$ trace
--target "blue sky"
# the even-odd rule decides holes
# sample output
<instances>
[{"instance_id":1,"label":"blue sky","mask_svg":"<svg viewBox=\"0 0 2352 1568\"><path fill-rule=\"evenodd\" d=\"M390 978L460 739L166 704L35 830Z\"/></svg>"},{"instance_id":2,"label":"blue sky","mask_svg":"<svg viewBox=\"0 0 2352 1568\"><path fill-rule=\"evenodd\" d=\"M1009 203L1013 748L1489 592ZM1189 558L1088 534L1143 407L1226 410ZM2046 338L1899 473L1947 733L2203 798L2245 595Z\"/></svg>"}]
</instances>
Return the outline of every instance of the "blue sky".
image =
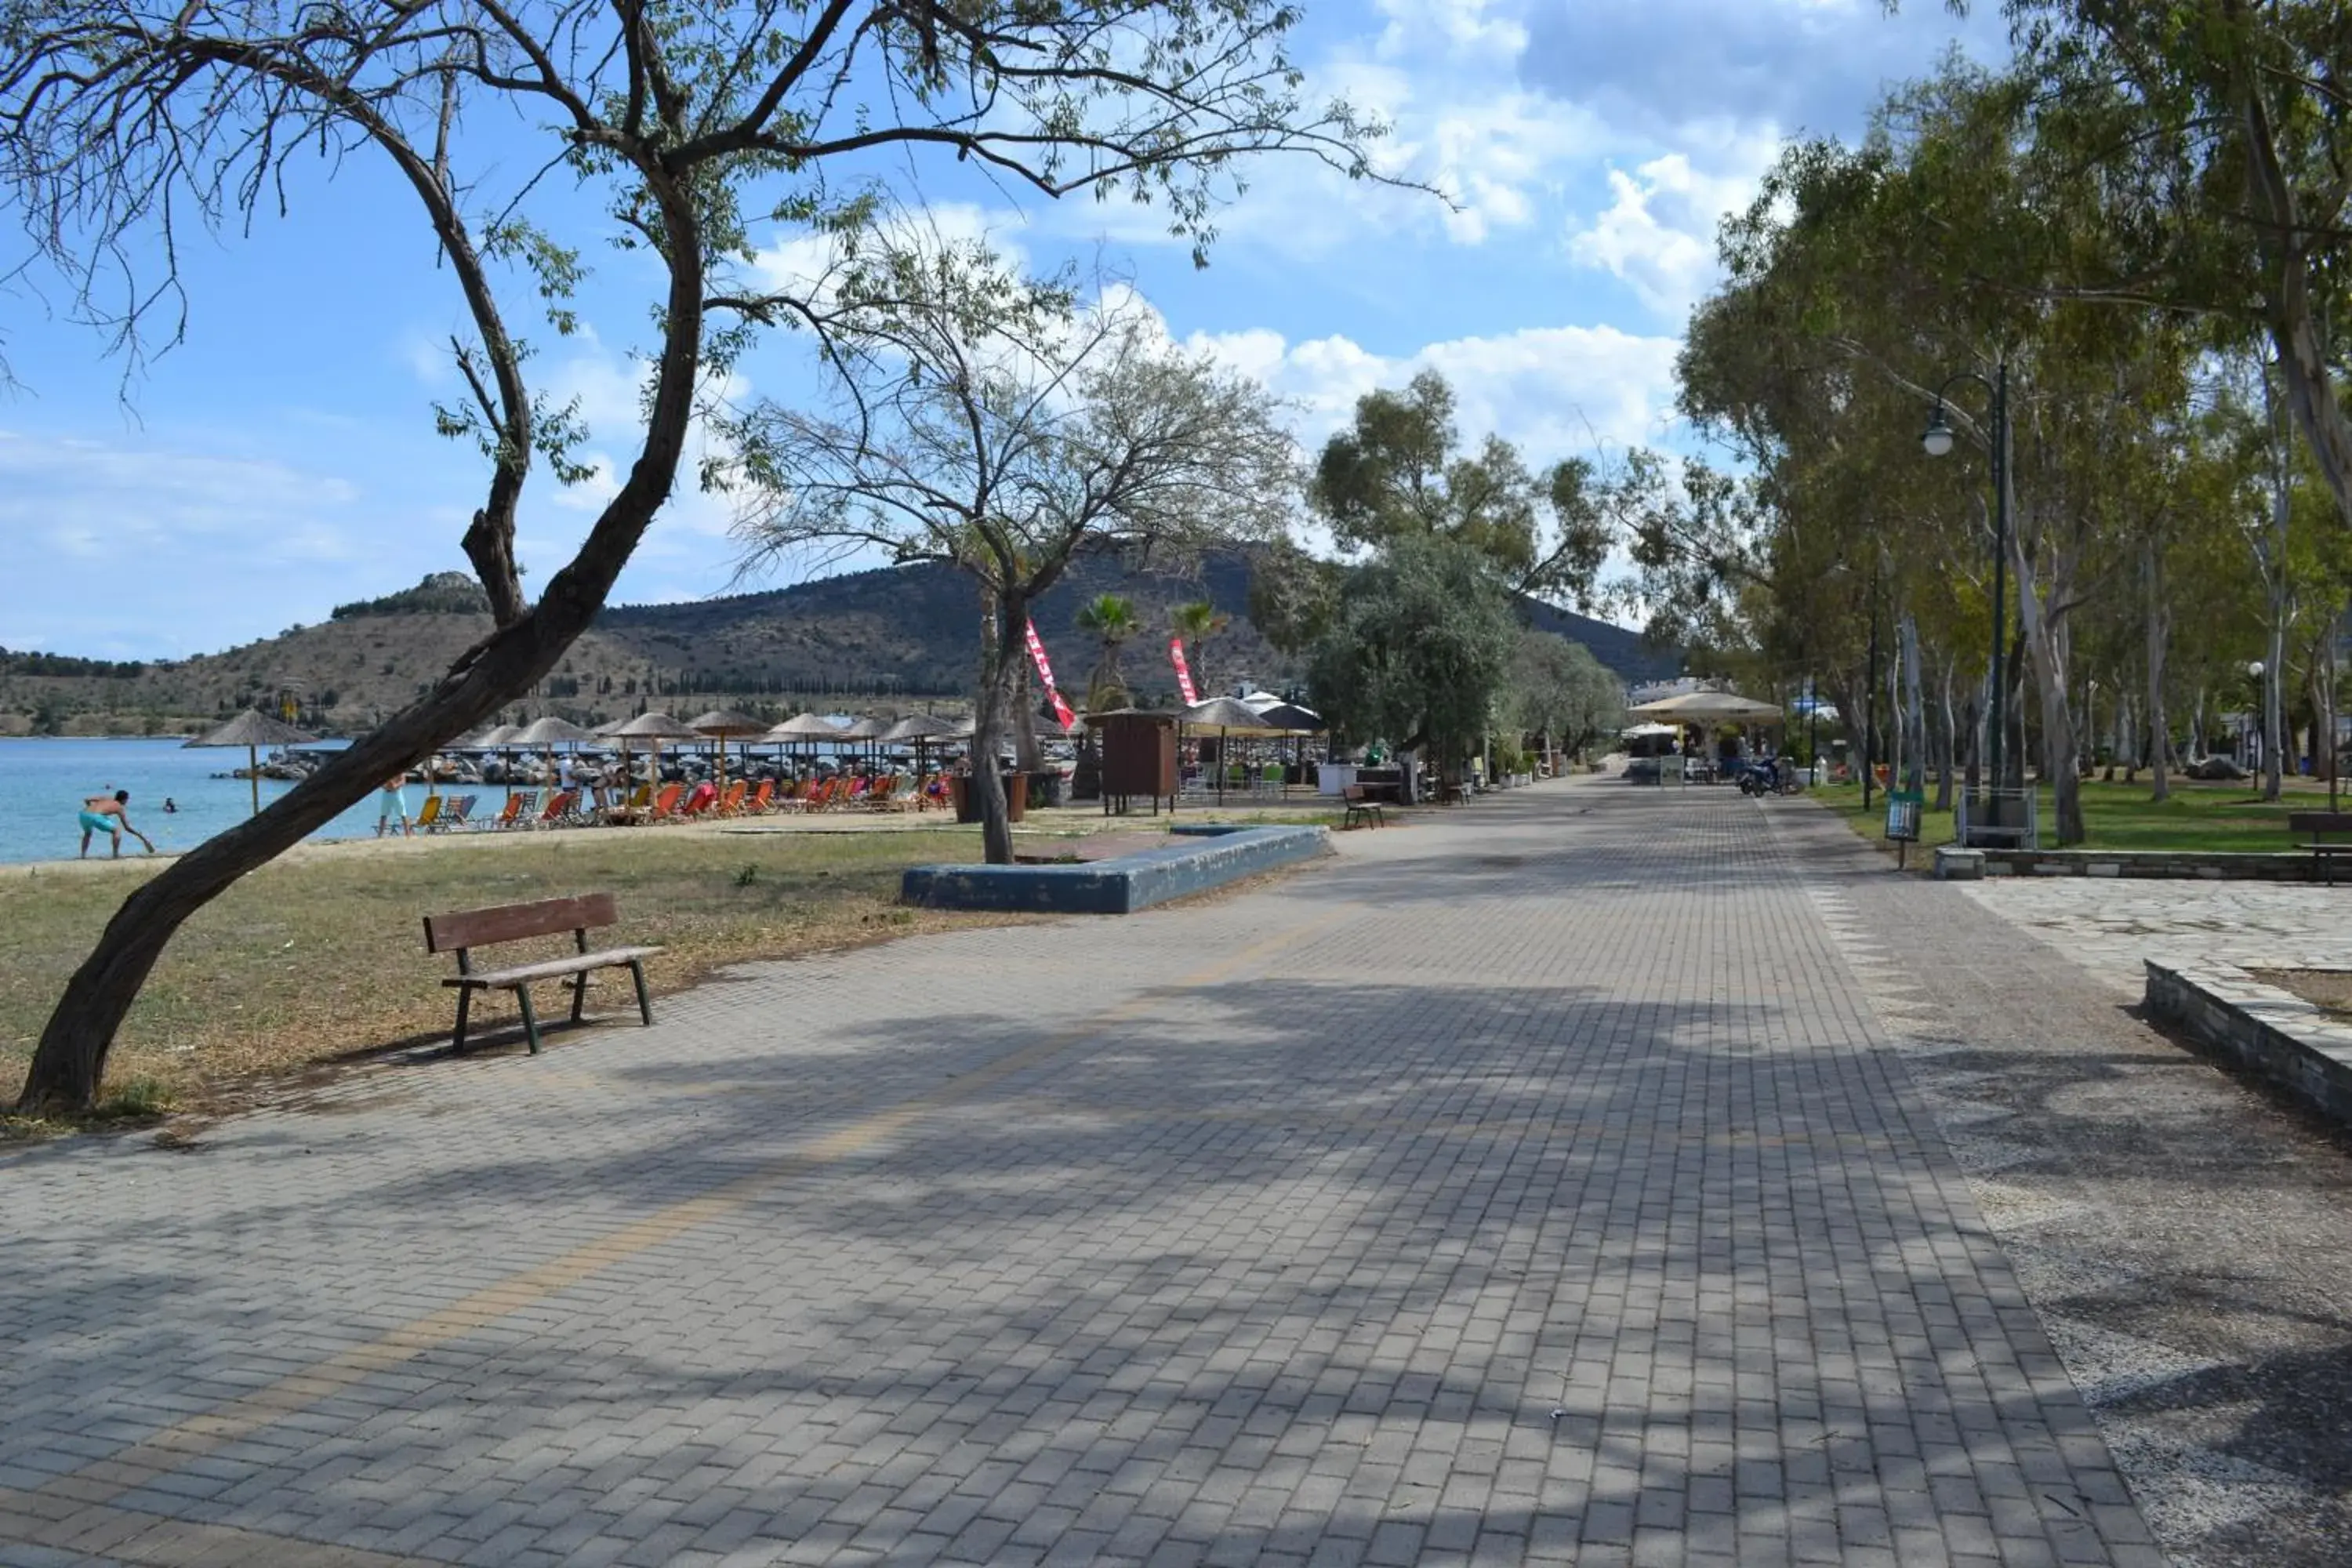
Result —
<instances>
[{"instance_id":1,"label":"blue sky","mask_svg":"<svg viewBox=\"0 0 2352 1568\"><path fill-rule=\"evenodd\" d=\"M1364 392L1434 366L1455 384L1466 436L1498 429L1540 463L1580 450L1680 439L1672 419L1672 358L1690 303L1711 285L1716 218L1746 201L1785 136L1856 132L1883 84L1924 71L1955 41L1983 56L1999 47L1998 23L1918 3L1888 19L1877 0L1385 0L1377 5L1311 0L1296 50L1313 84L1381 110L1396 128L1382 157L1452 194L1454 205L1352 184L1299 159L1261 163L1248 195L1223 215L1211 268L1197 272L1151 213L1117 205L1016 201L953 170L894 168L892 178L939 206L943 228L980 230L1040 263L1096 258L1129 277L1178 338L1209 347L1294 401L1301 441L1319 442ZM453 390L445 342L463 314L408 201L380 168L349 163L335 178L296 186L289 216L183 245L190 305L186 341L131 375L98 336L56 311L57 290L32 282L0 294L0 342L19 388L0 395L1 645L110 657L174 657L247 642L465 563L457 544L483 479L471 449L434 436L429 404ZM533 367L543 384L582 401L595 455L625 452L647 295L629 259L593 252L588 334L547 342ZM683 492L657 521L615 596L627 603L702 596L726 589L733 557L720 500ZM599 483L565 492L540 468L522 517L521 554L535 581L566 558L592 518ZM749 385L782 393L804 374L785 342L744 365Z\"/></svg>"}]
</instances>

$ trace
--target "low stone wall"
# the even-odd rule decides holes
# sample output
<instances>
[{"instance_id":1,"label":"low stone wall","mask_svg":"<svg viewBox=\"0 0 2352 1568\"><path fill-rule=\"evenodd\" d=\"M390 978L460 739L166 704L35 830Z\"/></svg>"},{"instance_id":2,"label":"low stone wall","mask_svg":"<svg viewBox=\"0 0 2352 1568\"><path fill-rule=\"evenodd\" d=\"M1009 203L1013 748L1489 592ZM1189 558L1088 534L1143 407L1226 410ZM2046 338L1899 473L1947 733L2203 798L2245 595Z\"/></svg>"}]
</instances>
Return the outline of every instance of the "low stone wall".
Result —
<instances>
[{"instance_id":1,"label":"low stone wall","mask_svg":"<svg viewBox=\"0 0 2352 1568\"><path fill-rule=\"evenodd\" d=\"M2322 879L2316 858L2308 852L2135 851L2086 849L2042 850L1989 848L1969 852L1981 857L1982 875L2059 876L2221 880L2315 881Z\"/></svg>"},{"instance_id":2,"label":"low stone wall","mask_svg":"<svg viewBox=\"0 0 2352 1568\"><path fill-rule=\"evenodd\" d=\"M2242 1064L2337 1122L2352 1126L2352 1029L2334 1021L2319 1007L2277 987L2260 983L2235 967L2215 964L2190 970L2147 961L2146 1006L2150 1015L2179 1026L2203 1045Z\"/></svg>"},{"instance_id":3,"label":"low stone wall","mask_svg":"<svg viewBox=\"0 0 2352 1568\"><path fill-rule=\"evenodd\" d=\"M1326 830L1318 826L1244 826L1202 824L1174 828L1185 841L1107 861L1066 865L941 865L910 868L902 874L901 901L921 907L1018 912L1122 914L1214 888L1254 874L1322 855L1328 847Z\"/></svg>"}]
</instances>

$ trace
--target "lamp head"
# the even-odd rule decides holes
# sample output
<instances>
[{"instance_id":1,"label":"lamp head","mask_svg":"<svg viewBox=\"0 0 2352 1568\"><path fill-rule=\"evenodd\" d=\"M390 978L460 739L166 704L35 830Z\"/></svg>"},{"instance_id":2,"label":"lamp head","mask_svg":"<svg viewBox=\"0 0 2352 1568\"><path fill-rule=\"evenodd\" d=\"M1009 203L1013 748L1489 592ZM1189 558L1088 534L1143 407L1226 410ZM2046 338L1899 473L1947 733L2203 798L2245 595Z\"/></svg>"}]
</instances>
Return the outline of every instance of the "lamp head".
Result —
<instances>
[{"instance_id":1,"label":"lamp head","mask_svg":"<svg viewBox=\"0 0 2352 1568\"><path fill-rule=\"evenodd\" d=\"M1931 415L1930 420L1921 437L1921 445L1927 455L1932 458L1942 458L1950 452L1954 444L1954 436L1946 419L1943 405L1939 399Z\"/></svg>"},{"instance_id":2,"label":"lamp head","mask_svg":"<svg viewBox=\"0 0 2352 1568\"><path fill-rule=\"evenodd\" d=\"M2259 659L2249 663L2247 667L2247 672L2251 678L2259 679L2263 675L2265 668L2264 663Z\"/></svg>"}]
</instances>

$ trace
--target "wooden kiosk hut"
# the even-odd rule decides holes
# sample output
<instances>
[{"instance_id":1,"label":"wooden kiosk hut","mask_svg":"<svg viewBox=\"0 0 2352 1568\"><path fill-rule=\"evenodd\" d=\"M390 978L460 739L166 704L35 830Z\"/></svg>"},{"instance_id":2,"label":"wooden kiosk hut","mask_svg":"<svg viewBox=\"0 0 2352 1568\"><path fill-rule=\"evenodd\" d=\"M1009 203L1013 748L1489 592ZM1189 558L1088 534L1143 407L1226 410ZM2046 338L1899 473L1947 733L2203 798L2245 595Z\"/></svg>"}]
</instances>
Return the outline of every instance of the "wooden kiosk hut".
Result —
<instances>
[{"instance_id":1,"label":"wooden kiosk hut","mask_svg":"<svg viewBox=\"0 0 2352 1568\"><path fill-rule=\"evenodd\" d=\"M1130 813L1135 797L1149 797L1155 816L1164 797L1169 810L1173 813L1180 786L1177 739L1178 716L1175 712L1129 708L1088 714L1084 721L1097 732L1101 753L1101 795L1105 815Z\"/></svg>"}]
</instances>

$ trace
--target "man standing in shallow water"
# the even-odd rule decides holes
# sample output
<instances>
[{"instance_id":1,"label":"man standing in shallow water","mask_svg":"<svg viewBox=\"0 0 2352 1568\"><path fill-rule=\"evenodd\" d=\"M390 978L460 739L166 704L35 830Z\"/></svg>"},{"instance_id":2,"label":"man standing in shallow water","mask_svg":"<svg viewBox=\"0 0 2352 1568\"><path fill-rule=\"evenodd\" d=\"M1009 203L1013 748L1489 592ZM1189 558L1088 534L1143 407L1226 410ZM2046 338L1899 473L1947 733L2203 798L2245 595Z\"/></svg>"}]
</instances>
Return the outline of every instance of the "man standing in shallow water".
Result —
<instances>
[{"instance_id":1,"label":"man standing in shallow water","mask_svg":"<svg viewBox=\"0 0 2352 1568\"><path fill-rule=\"evenodd\" d=\"M129 823L127 814L128 790L118 790L111 795L100 795L86 798L79 815L81 830L80 856L86 858L94 832L109 832L113 857L119 858L121 834L127 831L139 839L150 855L156 852L153 843Z\"/></svg>"}]
</instances>

